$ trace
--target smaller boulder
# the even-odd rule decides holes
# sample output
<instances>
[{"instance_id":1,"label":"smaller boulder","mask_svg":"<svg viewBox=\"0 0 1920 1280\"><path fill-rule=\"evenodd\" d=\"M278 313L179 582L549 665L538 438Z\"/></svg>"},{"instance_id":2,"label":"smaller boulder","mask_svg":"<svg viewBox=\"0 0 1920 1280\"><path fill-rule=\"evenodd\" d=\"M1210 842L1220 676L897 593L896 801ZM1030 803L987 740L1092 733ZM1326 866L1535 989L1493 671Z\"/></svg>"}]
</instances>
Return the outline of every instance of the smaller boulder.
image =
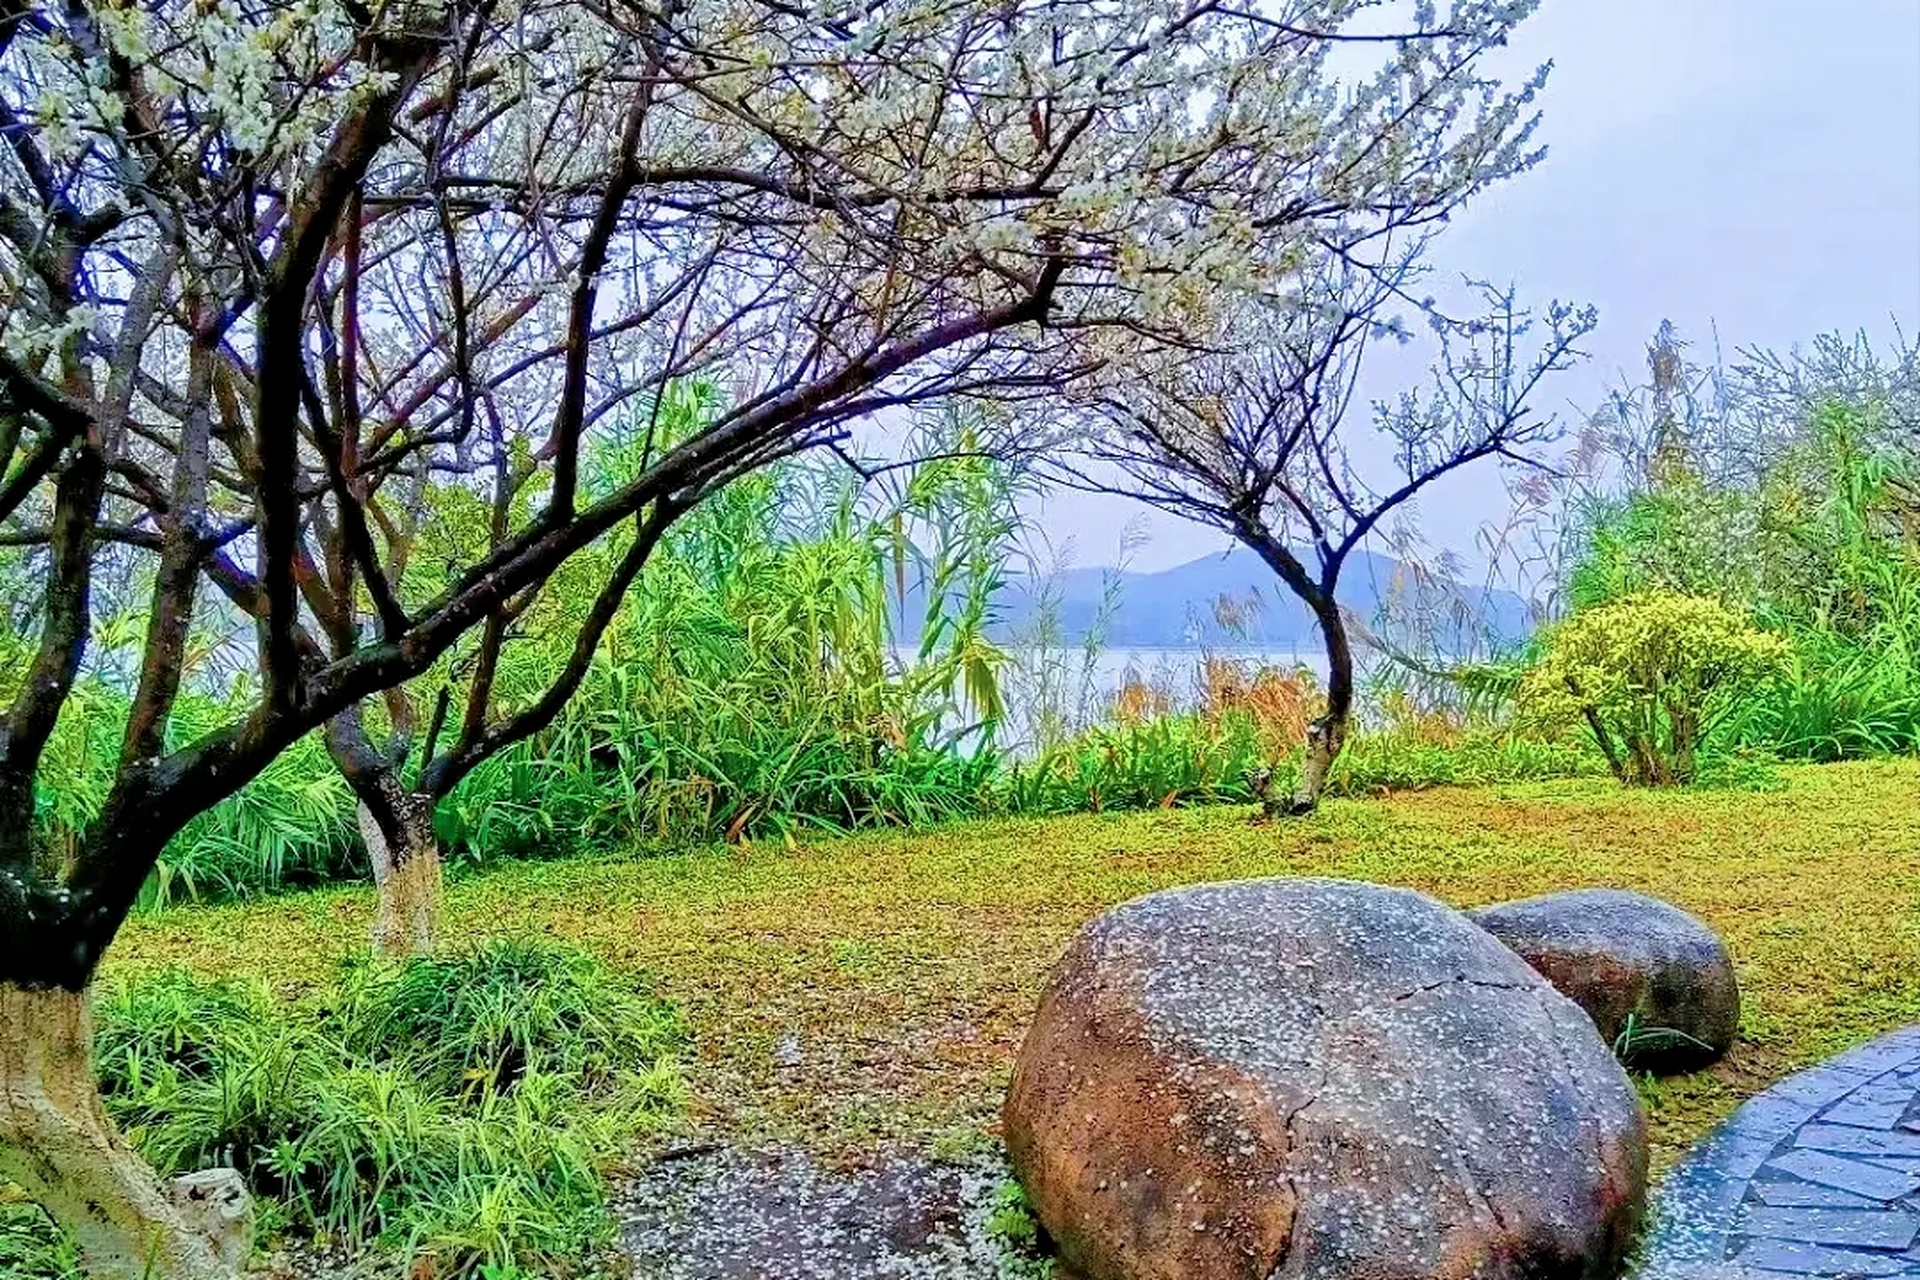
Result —
<instances>
[{"instance_id":1,"label":"smaller boulder","mask_svg":"<svg viewBox=\"0 0 1920 1280\"><path fill-rule=\"evenodd\" d=\"M1603 1037L1630 1066L1665 1074L1697 1069L1721 1057L1731 1046L1738 1031L1740 996L1731 958L1722 940L1703 922L1669 903L1635 892L1596 889L1557 893L1481 908L1467 915L1510 948L1590 1016Z\"/></svg>"}]
</instances>

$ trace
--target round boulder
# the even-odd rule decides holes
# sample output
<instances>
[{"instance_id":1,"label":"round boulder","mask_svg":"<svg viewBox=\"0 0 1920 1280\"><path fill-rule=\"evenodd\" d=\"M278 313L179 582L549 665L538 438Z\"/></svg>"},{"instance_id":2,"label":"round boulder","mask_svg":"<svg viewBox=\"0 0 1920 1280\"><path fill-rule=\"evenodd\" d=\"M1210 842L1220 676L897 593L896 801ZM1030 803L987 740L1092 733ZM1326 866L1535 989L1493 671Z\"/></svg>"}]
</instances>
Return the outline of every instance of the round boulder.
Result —
<instances>
[{"instance_id":1,"label":"round boulder","mask_svg":"<svg viewBox=\"0 0 1920 1280\"><path fill-rule=\"evenodd\" d=\"M1511 949L1589 1014L1602 1037L1633 1067L1662 1072L1693 1070L1712 1062L1731 1048L1739 1027L1740 995L1731 958L1722 940L1699 919L1659 899L1628 891L1584 890L1551 894L1473 910L1468 916Z\"/></svg>"},{"instance_id":2,"label":"round boulder","mask_svg":"<svg viewBox=\"0 0 1920 1280\"><path fill-rule=\"evenodd\" d=\"M1003 1117L1007 1147L1036 1212L1069 1266L1090 1280L1595 1280L1616 1275L1645 1198L1645 1127L1632 1086L1583 1013L1466 917L1419 893L1340 881L1287 879L1213 885L1149 895L1085 926L1055 971L1020 1054Z\"/></svg>"}]
</instances>

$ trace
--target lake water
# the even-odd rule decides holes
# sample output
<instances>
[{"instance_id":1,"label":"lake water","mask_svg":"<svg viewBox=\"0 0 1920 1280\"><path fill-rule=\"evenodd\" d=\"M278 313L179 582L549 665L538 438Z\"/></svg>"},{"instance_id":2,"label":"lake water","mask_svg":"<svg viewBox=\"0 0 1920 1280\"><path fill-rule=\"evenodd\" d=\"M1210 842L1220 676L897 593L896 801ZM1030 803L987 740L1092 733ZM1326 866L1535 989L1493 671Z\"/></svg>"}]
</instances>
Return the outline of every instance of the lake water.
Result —
<instances>
[{"instance_id":1,"label":"lake water","mask_svg":"<svg viewBox=\"0 0 1920 1280\"><path fill-rule=\"evenodd\" d=\"M1221 649L1115 647L1102 649L1095 653L1089 673L1085 652L1075 646L1044 652L1017 648L1008 650L1009 664L1016 679L1043 661L1076 682L1089 675L1095 688L1105 693L1117 690L1131 678L1140 678L1159 686L1184 691L1198 679L1202 661L1208 657L1286 668L1304 666L1323 682L1329 667L1323 650L1317 647L1295 649L1263 648ZM895 657L903 663L911 660L912 650L896 646Z\"/></svg>"},{"instance_id":2,"label":"lake water","mask_svg":"<svg viewBox=\"0 0 1920 1280\"><path fill-rule=\"evenodd\" d=\"M1017 753L1035 736L1037 704L1043 703L1083 724L1104 720L1116 693L1131 679L1139 679L1172 695L1177 703L1190 704L1199 699L1201 663L1208 657L1282 668L1305 667L1324 683L1328 663L1319 648L1303 649L1250 648L1213 650L1128 647L1123 646L1097 651L1090 666L1083 650L1072 648L1043 651L1013 649L1002 675L1001 692L1008 708L1000 742ZM895 650L902 663L911 660L911 651Z\"/></svg>"},{"instance_id":3,"label":"lake water","mask_svg":"<svg viewBox=\"0 0 1920 1280\"><path fill-rule=\"evenodd\" d=\"M1329 665L1321 649L1228 649L1204 651L1192 649L1136 648L1104 650L1096 656L1093 671L1095 684L1102 689L1117 689L1130 678L1140 677L1156 685L1182 689L1197 680L1203 658L1215 658L1281 668L1305 667L1323 682ZM1073 653L1076 671L1083 660L1081 654Z\"/></svg>"}]
</instances>

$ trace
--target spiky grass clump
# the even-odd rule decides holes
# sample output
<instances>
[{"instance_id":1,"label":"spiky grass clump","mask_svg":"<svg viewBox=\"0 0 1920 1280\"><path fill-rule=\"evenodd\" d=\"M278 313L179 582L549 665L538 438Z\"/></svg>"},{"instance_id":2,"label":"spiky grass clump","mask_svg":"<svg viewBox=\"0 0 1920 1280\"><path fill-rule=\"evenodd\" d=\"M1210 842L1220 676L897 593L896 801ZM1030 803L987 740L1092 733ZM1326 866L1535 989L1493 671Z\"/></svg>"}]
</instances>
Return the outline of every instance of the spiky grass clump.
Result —
<instances>
[{"instance_id":1,"label":"spiky grass clump","mask_svg":"<svg viewBox=\"0 0 1920 1280\"><path fill-rule=\"evenodd\" d=\"M24 1200L14 1187L0 1182L0 1275L10 1280L85 1280L80 1271L77 1250L72 1240L61 1232L38 1206Z\"/></svg>"},{"instance_id":2,"label":"spiky grass clump","mask_svg":"<svg viewBox=\"0 0 1920 1280\"><path fill-rule=\"evenodd\" d=\"M430 1255L436 1276L570 1273L609 1238L603 1172L637 1136L679 1109L681 1024L676 1012L582 953L549 944L504 941L464 954L388 967L351 963L335 989L288 1006L247 980L207 981L183 972L167 973L110 991L100 1003L96 1055L109 1111L163 1174L220 1164L238 1168L261 1200L266 1227L292 1236L414 1259Z\"/></svg>"}]
</instances>

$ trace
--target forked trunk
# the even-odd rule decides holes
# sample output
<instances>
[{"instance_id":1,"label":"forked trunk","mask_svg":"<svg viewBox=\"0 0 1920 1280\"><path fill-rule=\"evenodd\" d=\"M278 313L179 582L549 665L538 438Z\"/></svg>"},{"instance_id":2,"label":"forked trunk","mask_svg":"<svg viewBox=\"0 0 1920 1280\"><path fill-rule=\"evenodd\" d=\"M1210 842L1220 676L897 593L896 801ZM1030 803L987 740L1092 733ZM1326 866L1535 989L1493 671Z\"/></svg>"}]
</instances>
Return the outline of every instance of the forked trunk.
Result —
<instances>
[{"instance_id":1,"label":"forked trunk","mask_svg":"<svg viewBox=\"0 0 1920 1280\"><path fill-rule=\"evenodd\" d=\"M434 804L430 797L405 795L392 805L396 821L383 825L364 802L359 809L360 826L368 851L377 888L378 904L372 940L375 953L394 958L430 954L435 948L442 879L442 855L432 821Z\"/></svg>"},{"instance_id":2,"label":"forked trunk","mask_svg":"<svg viewBox=\"0 0 1920 1280\"><path fill-rule=\"evenodd\" d=\"M251 1248L251 1213L236 1179L214 1180L224 1188L217 1197L204 1196L205 1182L168 1187L116 1131L103 1108L92 1066L89 997L65 989L25 987L0 981L0 1175L15 1182L79 1242L85 1274L98 1280L218 1280L239 1275Z\"/></svg>"},{"instance_id":3,"label":"forked trunk","mask_svg":"<svg viewBox=\"0 0 1920 1280\"><path fill-rule=\"evenodd\" d=\"M1321 800L1333 766L1343 748L1349 730L1354 692L1353 658L1344 622L1330 590L1322 601L1314 602L1316 617L1322 631L1328 662L1327 706L1323 714L1309 726L1300 776L1291 795L1284 797L1271 790L1264 798L1263 807L1269 816L1311 814Z\"/></svg>"}]
</instances>

